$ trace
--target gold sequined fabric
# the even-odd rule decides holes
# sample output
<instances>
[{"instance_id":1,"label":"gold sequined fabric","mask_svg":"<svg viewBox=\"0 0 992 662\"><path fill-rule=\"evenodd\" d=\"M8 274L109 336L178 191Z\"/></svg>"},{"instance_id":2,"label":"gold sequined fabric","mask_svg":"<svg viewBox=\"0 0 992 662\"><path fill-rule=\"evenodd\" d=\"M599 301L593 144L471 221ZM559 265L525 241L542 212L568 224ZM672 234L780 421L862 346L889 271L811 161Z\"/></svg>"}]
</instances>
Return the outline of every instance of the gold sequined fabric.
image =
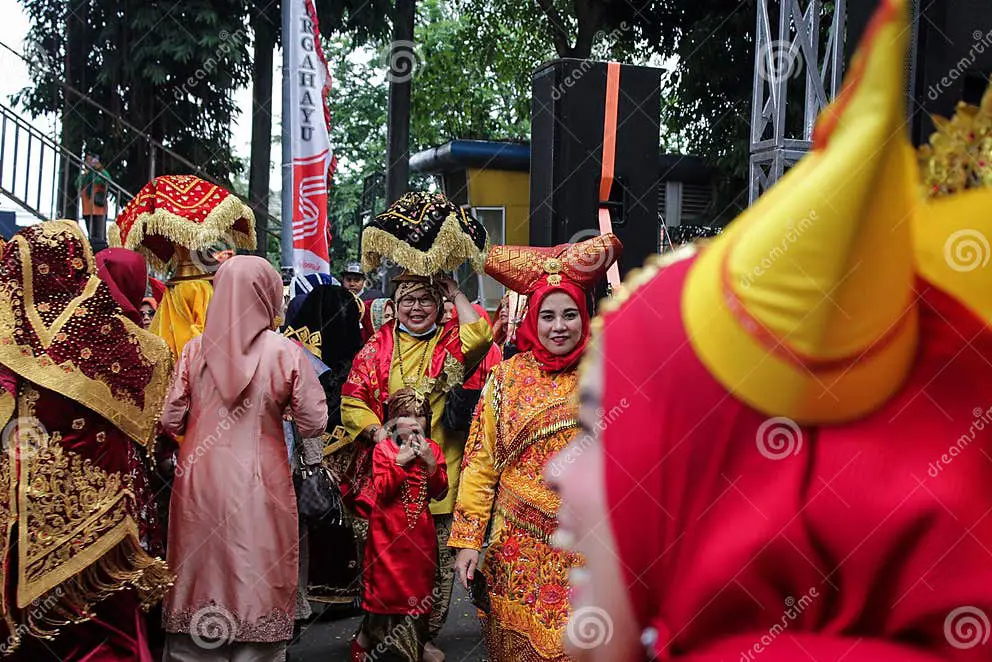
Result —
<instances>
[{"instance_id":1,"label":"gold sequined fabric","mask_svg":"<svg viewBox=\"0 0 992 662\"><path fill-rule=\"evenodd\" d=\"M948 196L972 188L986 188L992 186L992 85L986 92L979 107L962 102L958 104L955 115L950 119L937 116L932 117L937 129L928 142L918 150L918 156L924 195L931 198Z\"/></svg>"}]
</instances>

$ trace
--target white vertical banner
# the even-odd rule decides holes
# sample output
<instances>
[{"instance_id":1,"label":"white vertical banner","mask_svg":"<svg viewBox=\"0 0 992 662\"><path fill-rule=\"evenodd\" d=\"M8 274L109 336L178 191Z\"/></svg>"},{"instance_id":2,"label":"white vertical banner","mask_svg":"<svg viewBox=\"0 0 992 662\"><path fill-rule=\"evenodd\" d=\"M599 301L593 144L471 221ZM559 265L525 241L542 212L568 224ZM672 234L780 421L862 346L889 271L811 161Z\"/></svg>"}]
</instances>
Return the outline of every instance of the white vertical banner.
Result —
<instances>
[{"instance_id":1,"label":"white vertical banner","mask_svg":"<svg viewBox=\"0 0 992 662\"><path fill-rule=\"evenodd\" d=\"M316 11L312 0L284 0L291 5L290 11L284 14L283 39L286 62L284 73L288 78L287 84L289 99L285 106L290 113L282 119L289 124L290 142L282 147L290 153L283 161L292 163L292 217L293 267L296 274L328 273L330 236L327 215L329 175L333 157L329 137L329 111L327 100L331 85L331 79L320 43Z\"/></svg>"}]
</instances>

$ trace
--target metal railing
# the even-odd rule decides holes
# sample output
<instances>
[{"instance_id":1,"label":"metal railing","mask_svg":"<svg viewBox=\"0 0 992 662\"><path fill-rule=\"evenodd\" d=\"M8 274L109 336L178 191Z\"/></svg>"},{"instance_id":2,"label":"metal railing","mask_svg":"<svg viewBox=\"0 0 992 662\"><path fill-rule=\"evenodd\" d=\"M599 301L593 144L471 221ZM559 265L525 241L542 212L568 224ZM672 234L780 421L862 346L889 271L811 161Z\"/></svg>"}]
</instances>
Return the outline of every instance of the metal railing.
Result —
<instances>
[{"instance_id":1,"label":"metal railing","mask_svg":"<svg viewBox=\"0 0 992 662\"><path fill-rule=\"evenodd\" d=\"M41 220L57 219L63 206L60 196L67 195L81 173L88 169L82 158L64 149L56 140L40 131L5 104L0 103L0 193ZM108 182L107 187L107 219L114 219L133 195L114 182ZM80 202L73 220L81 218Z\"/></svg>"}]
</instances>

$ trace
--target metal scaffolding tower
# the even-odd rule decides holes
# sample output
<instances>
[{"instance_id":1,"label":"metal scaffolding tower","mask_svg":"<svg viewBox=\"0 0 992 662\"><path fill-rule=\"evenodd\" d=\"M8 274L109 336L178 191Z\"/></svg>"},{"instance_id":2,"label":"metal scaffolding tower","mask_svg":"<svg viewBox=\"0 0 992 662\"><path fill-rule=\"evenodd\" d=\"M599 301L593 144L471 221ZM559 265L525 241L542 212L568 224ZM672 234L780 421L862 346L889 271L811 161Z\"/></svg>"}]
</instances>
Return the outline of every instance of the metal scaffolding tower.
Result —
<instances>
[{"instance_id":1,"label":"metal scaffolding tower","mask_svg":"<svg viewBox=\"0 0 992 662\"><path fill-rule=\"evenodd\" d=\"M810 150L816 116L840 91L844 64L844 38L846 23L846 0L835 0L826 4L823 0L758 0L755 62L750 150L750 200L751 204L784 174L785 170ZM800 89L804 89L801 126L797 112L789 113L790 91L795 98ZM825 49L821 54L822 26L829 23ZM778 9L777 25L769 20ZM825 8L825 4L834 6L832 11Z\"/></svg>"}]
</instances>

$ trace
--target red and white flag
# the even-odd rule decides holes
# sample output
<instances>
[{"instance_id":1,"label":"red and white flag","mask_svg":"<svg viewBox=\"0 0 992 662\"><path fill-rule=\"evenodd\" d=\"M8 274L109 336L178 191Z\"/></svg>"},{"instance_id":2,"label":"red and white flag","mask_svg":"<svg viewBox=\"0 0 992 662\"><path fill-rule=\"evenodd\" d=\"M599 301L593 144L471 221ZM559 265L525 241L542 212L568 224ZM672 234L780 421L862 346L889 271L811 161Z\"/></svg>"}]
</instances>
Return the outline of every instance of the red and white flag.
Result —
<instances>
[{"instance_id":1,"label":"red and white flag","mask_svg":"<svg viewBox=\"0 0 992 662\"><path fill-rule=\"evenodd\" d=\"M333 158L329 137L330 116L327 98L330 92L331 79L320 43L317 17L313 0L284 0L291 3L288 26L284 26L284 41L290 85L289 103L290 115L283 120L290 123L292 140L284 148L290 150L293 165L292 192L293 266L296 274L328 273L330 236L327 217L329 174Z\"/></svg>"}]
</instances>

